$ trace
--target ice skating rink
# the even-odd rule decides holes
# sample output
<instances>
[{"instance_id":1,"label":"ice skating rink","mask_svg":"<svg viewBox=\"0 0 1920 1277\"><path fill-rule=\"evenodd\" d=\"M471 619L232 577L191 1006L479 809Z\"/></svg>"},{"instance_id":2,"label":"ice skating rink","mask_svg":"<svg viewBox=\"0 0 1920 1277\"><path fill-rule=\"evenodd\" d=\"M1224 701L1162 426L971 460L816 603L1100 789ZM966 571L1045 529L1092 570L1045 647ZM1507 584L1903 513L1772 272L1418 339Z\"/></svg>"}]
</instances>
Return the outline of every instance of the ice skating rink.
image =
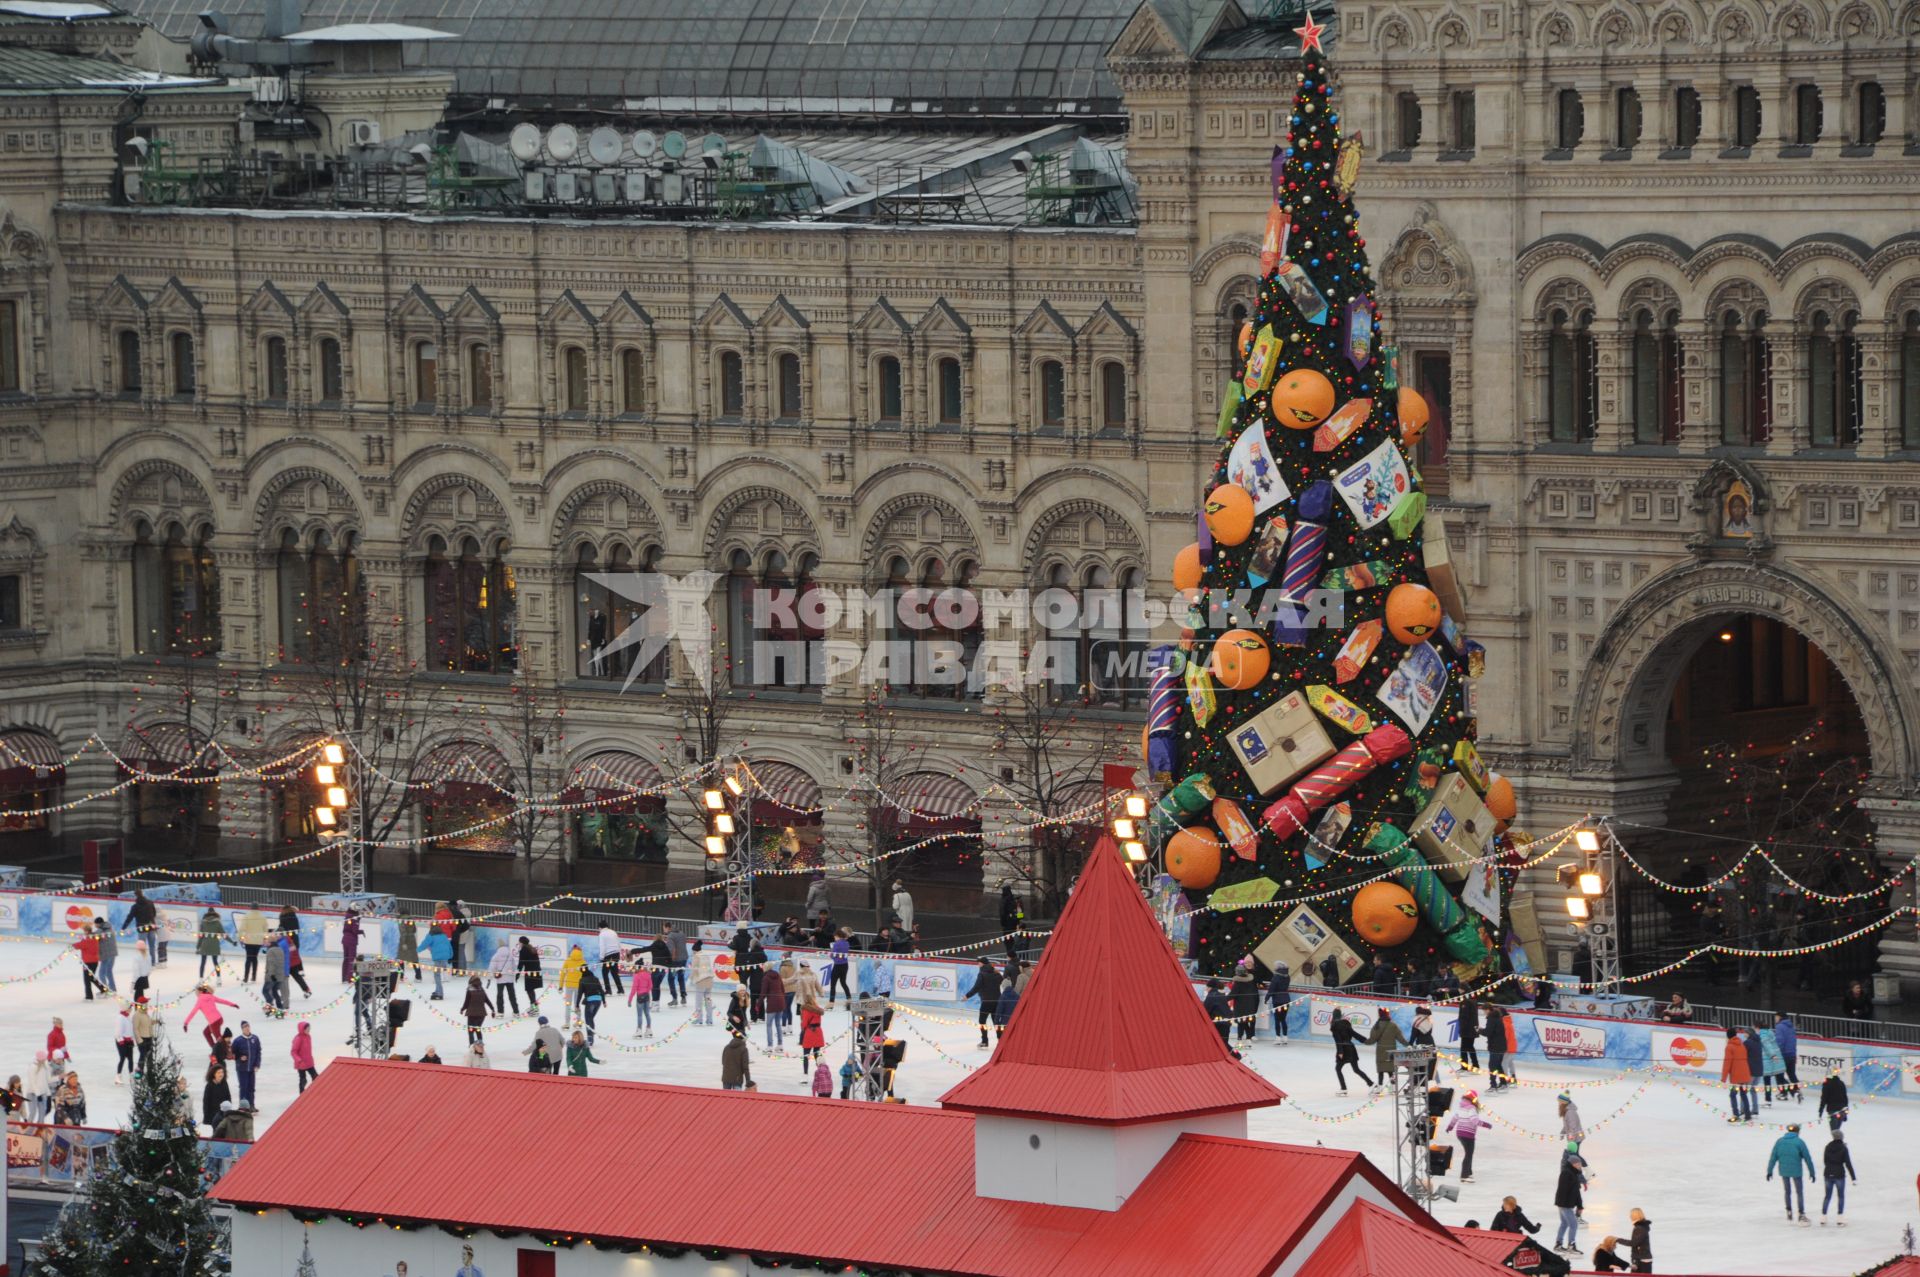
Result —
<instances>
[{"instance_id":1,"label":"ice skating rink","mask_svg":"<svg viewBox=\"0 0 1920 1277\"><path fill-rule=\"evenodd\" d=\"M1920 1102L1853 1095L1854 1112L1845 1129L1860 1183L1849 1186L1847 1228L1819 1225L1819 1184L1808 1183L1810 1228L1785 1222L1778 1183L1763 1181L1770 1145L1787 1122L1800 1121L1817 1165L1827 1137L1815 1114L1818 1078L1801 1104L1777 1099L1751 1128L1728 1125L1723 1093L1699 1083L1665 1075L1547 1067L1521 1061L1522 1085L1496 1094L1443 1066L1442 1084L1480 1089L1494 1128L1479 1139L1474 1184L1458 1184L1458 1202L1436 1204L1443 1223L1490 1222L1504 1195L1515 1195L1548 1244L1557 1218L1552 1199L1560 1146L1554 1095L1569 1084L1589 1134L1583 1150L1593 1172L1581 1241L1584 1265L1603 1235L1629 1233L1628 1211L1638 1205L1651 1217L1656 1272L1842 1277L1896 1253L1909 1223L1920 1229ZM113 1085L115 1003L82 1001L78 960L50 944L10 937L0 940L0 1054L0 1075L26 1075L55 1015L63 1016L70 1049L88 1095L90 1125L117 1125L125 1116L129 1093ZM1391 1173L1394 1155L1392 1107L1358 1087L1344 1099L1336 1094L1330 1045L1311 1042L1280 1046L1263 1030L1245 1058L1289 1094L1288 1104L1252 1114L1254 1138L1359 1149ZM267 1017L256 992L230 976L217 992L240 1005L226 1023L248 1019L263 1042L265 1062L257 1093L261 1132L298 1097L288 1051L296 1020L309 1019L322 1072L331 1057L351 1054L351 998L334 962L318 956L306 965L312 997L294 992L290 1019ZM717 1087L723 1028L691 1025L689 1009L658 1003L652 1039L636 1036L632 1011L618 994L599 1018L596 1077ZM909 1044L896 1091L910 1103L931 1104L969 1069L985 1060L971 1012L913 1005L895 1014L894 1035ZM465 1056L465 1030L451 982L446 1002L427 1001L430 980L406 985L414 1010L395 1047L417 1058L429 1044L453 1067ZM189 1063L197 1098L206 1049L197 1027L182 1033L196 963L176 945L172 962L154 973L167 1038ZM755 1025L753 1075L763 1091L806 1092L794 1035L781 1053L764 1054L763 1026ZM521 1016L491 1023L484 1037L497 1067L523 1069L534 1022L523 1002ZM827 1016L828 1062L836 1072L847 1051L849 1015L837 1008ZM1222 1186L1245 1195L1256 1210L1265 1185ZM541 1005L559 1020L559 997L550 988ZM406 1114L408 1125L431 1122L431 1114ZM374 1113L368 1123L391 1123L397 1115ZM1372 1049L1362 1048L1363 1065L1372 1071Z\"/></svg>"}]
</instances>

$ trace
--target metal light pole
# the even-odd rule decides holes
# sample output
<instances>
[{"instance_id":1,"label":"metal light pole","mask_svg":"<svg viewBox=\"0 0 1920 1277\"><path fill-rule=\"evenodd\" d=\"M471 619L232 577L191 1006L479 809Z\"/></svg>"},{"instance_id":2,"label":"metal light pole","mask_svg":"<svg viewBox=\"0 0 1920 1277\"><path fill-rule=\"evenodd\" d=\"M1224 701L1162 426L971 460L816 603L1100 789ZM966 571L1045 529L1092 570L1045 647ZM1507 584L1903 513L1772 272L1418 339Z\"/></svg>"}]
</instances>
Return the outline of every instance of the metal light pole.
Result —
<instances>
[{"instance_id":1,"label":"metal light pole","mask_svg":"<svg viewBox=\"0 0 1920 1277\"><path fill-rule=\"evenodd\" d=\"M359 817L359 791L352 781L352 766L348 763L344 747L336 741L327 741L321 746L320 760L314 767L315 780L322 789L322 801L315 809L314 814L320 837L335 840L338 851L341 894L365 893L366 888L365 849L361 837L361 821Z\"/></svg>"}]
</instances>

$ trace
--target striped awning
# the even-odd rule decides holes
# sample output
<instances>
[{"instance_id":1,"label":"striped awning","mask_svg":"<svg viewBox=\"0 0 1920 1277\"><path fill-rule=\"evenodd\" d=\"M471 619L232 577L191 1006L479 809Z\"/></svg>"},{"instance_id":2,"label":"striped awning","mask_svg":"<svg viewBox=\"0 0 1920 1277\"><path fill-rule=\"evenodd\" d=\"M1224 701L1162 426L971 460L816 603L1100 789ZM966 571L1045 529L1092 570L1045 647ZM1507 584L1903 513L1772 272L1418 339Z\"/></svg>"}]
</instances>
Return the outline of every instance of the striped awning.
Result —
<instances>
[{"instance_id":1,"label":"striped awning","mask_svg":"<svg viewBox=\"0 0 1920 1277\"><path fill-rule=\"evenodd\" d=\"M185 724L164 722L141 728L129 728L119 752L125 770L154 774L205 775L218 770L219 758L203 738L197 751L193 744L193 735Z\"/></svg>"},{"instance_id":2,"label":"striped awning","mask_svg":"<svg viewBox=\"0 0 1920 1277\"><path fill-rule=\"evenodd\" d=\"M896 806L906 809L907 814L927 820L940 820L979 816L980 798L965 781L943 773L920 772L909 774L888 789L887 796Z\"/></svg>"},{"instance_id":3,"label":"striped awning","mask_svg":"<svg viewBox=\"0 0 1920 1277\"><path fill-rule=\"evenodd\" d=\"M770 823L781 813L786 817L801 817L818 820L822 801L821 787L804 769L792 764L771 760L752 761L749 766L755 785L753 800L756 806L769 803L780 810L778 814L756 809L753 819L756 824Z\"/></svg>"},{"instance_id":4,"label":"striped awning","mask_svg":"<svg viewBox=\"0 0 1920 1277\"><path fill-rule=\"evenodd\" d=\"M64 759L56 740L45 732L28 728L11 728L0 732L0 792L16 792L42 789L62 783L65 777Z\"/></svg>"},{"instance_id":5,"label":"striped awning","mask_svg":"<svg viewBox=\"0 0 1920 1277\"><path fill-rule=\"evenodd\" d=\"M514 790L513 773L506 761L493 747L470 741L451 741L436 747L416 761L411 774L412 783L428 785L436 789L448 789L458 786L474 786L494 792Z\"/></svg>"},{"instance_id":6,"label":"striped awning","mask_svg":"<svg viewBox=\"0 0 1920 1277\"><path fill-rule=\"evenodd\" d=\"M642 801L661 800L664 780L658 768L646 759L625 751L603 751L589 756L575 766L570 776L567 791L568 801L627 799Z\"/></svg>"},{"instance_id":7,"label":"striped awning","mask_svg":"<svg viewBox=\"0 0 1920 1277\"><path fill-rule=\"evenodd\" d=\"M1098 806L1105 801L1108 792L1100 778L1087 778L1063 788L1054 795L1052 806L1054 815L1062 816L1092 808L1079 822L1094 825L1105 825L1104 811Z\"/></svg>"}]
</instances>

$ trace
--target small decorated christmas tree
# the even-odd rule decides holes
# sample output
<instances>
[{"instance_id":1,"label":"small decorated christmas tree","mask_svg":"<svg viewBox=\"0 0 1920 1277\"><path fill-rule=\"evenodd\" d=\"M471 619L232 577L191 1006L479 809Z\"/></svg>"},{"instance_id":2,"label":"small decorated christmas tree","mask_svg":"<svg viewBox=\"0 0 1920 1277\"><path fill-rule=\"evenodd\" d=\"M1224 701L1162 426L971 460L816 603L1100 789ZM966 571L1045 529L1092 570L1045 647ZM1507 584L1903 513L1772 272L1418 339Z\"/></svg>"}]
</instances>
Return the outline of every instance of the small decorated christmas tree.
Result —
<instances>
[{"instance_id":1,"label":"small decorated christmas tree","mask_svg":"<svg viewBox=\"0 0 1920 1277\"><path fill-rule=\"evenodd\" d=\"M1194 600L1180 645L1158 652L1148 723L1148 766L1168 787L1153 815L1166 869L1195 900L1215 907L1194 917L1193 953L1205 971L1224 970L1249 953L1317 982L1347 982L1377 961L1401 968L1449 965L1470 984L1500 970L1504 922L1495 832L1514 816L1511 786L1487 771L1476 753L1468 687L1482 654L1464 635L1465 611L1427 508L1416 460L1428 407L1396 378L1395 351L1377 327L1373 285L1352 197L1362 154L1358 137L1343 141L1318 26L1307 16L1287 147L1275 152L1257 312L1239 337L1245 372L1231 385L1220 419L1224 446L1198 518L1198 539L1176 558L1173 585Z\"/></svg>"},{"instance_id":2,"label":"small decorated christmas tree","mask_svg":"<svg viewBox=\"0 0 1920 1277\"><path fill-rule=\"evenodd\" d=\"M227 1271L217 1226L205 1199L204 1169L188 1100L181 1090L180 1062L169 1049L156 1050L146 1072L135 1076L133 1108L126 1129L118 1135L60 1216L40 1255L27 1269L29 1277L104 1277L134 1273L162 1277L210 1277Z\"/></svg>"}]
</instances>

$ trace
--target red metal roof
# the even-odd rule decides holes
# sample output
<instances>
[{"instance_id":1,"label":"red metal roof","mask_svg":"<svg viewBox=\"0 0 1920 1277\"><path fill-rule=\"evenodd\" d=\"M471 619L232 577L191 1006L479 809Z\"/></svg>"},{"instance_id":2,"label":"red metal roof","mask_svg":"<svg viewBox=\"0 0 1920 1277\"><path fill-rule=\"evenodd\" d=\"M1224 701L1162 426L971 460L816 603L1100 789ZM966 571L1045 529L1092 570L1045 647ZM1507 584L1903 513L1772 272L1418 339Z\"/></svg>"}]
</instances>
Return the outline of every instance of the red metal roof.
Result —
<instances>
[{"instance_id":1,"label":"red metal roof","mask_svg":"<svg viewBox=\"0 0 1920 1277\"><path fill-rule=\"evenodd\" d=\"M1450 1232L1461 1244L1474 1253L1497 1264L1504 1264L1507 1258L1523 1243L1541 1245L1526 1235L1503 1231L1469 1228L1450 1228Z\"/></svg>"},{"instance_id":2,"label":"red metal roof","mask_svg":"<svg viewBox=\"0 0 1920 1277\"><path fill-rule=\"evenodd\" d=\"M380 1061L336 1060L214 1189L214 1196L245 1208L281 1208L649 1243L993 1277L1160 1277L1172 1272L1205 1272L1223 1277L1269 1273L1356 1177L1418 1218L1407 1229L1428 1235L1456 1259L1466 1254L1357 1152L1197 1136L1182 1137L1116 1213L976 1197L972 1118L938 1109ZM698 1148L703 1162L749 1177L755 1191L637 1192L621 1177L513 1176L503 1172L560 1151L589 1161L670 1147ZM785 1155L789 1149L827 1149L859 1172L858 1210L767 1210L766 1202L814 1201L821 1185L818 1159ZM369 1113L421 1115L403 1124L407 1157L369 1158L340 1132L362 1128ZM422 1175L421 1166L498 1167L504 1174ZM1481 1269L1442 1266L1399 1270L1443 1277ZM910 1149L911 1174L886 1173Z\"/></svg>"},{"instance_id":3,"label":"red metal roof","mask_svg":"<svg viewBox=\"0 0 1920 1277\"><path fill-rule=\"evenodd\" d=\"M1297 1277L1468 1277L1511 1277L1511 1270L1466 1248L1454 1237L1367 1201L1355 1202L1297 1272Z\"/></svg>"},{"instance_id":4,"label":"red metal roof","mask_svg":"<svg viewBox=\"0 0 1920 1277\"><path fill-rule=\"evenodd\" d=\"M1089 858L1003 1038L990 1059L941 1097L945 1106L961 1110L1096 1123L1131 1123L1278 1104L1285 1094L1233 1057L1193 990L1158 923L1110 838L1102 838Z\"/></svg>"}]
</instances>

